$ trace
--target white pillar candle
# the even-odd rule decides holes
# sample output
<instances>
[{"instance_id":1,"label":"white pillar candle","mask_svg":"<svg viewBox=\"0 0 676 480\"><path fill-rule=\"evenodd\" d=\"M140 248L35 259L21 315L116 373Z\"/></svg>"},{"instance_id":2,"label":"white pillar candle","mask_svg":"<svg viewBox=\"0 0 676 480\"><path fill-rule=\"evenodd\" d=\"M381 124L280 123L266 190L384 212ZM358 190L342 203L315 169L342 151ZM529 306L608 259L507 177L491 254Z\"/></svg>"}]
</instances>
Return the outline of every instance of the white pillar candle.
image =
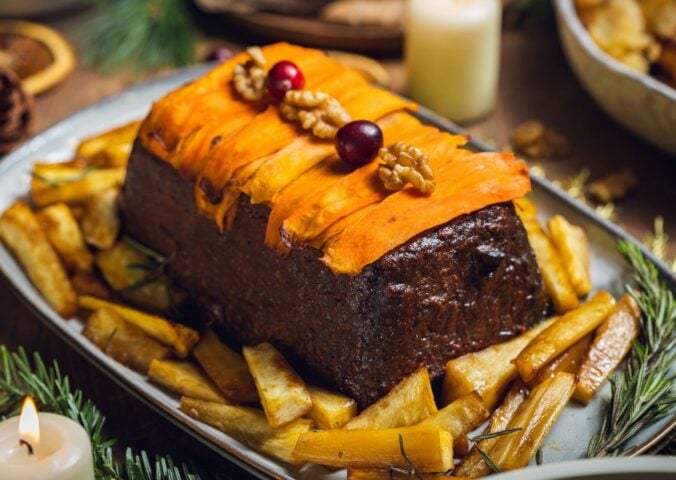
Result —
<instances>
[{"instance_id":1,"label":"white pillar candle","mask_svg":"<svg viewBox=\"0 0 676 480\"><path fill-rule=\"evenodd\" d=\"M20 432L20 417L14 417L0 423L0 480L94 480L94 472L91 442L86 432L78 423L65 417L49 413L38 413L33 410L34 419L25 419L30 413L24 413L28 408L27 406L22 413L22 428L28 423L32 430ZM29 454L29 445L33 452Z\"/></svg>"},{"instance_id":2,"label":"white pillar candle","mask_svg":"<svg viewBox=\"0 0 676 480\"><path fill-rule=\"evenodd\" d=\"M409 80L409 94L413 99L452 120L460 122L475 119L488 113L495 103L499 70L499 60L501 17L501 0L410 0L406 23L405 54Z\"/></svg>"}]
</instances>

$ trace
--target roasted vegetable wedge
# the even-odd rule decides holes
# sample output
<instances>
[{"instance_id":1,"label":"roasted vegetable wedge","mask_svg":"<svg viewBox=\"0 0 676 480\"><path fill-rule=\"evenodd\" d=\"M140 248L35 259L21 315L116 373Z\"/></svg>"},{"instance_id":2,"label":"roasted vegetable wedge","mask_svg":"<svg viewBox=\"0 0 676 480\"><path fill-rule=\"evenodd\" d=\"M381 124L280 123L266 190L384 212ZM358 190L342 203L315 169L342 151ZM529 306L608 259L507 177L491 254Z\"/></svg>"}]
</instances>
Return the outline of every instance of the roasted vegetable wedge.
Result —
<instances>
[{"instance_id":1,"label":"roasted vegetable wedge","mask_svg":"<svg viewBox=\"0 0 676 480\"><path fill-rule=\"evenodd\" d=\"M367 408L345 425L344 429L378 429L402 427L417 424L437 412L437 410L427 368L421 368L403 380L385 396Z\"/></svg>"},{"instance_id":2,"label":"roasted vegetable wedge","mask_svg":"<svg viewBox=\"0 0 676 480\"><path fill-rule=\"evenodd\" d=\"M258 396L255 384L245 361L242 356L222 343L211 329L206 329L202 334L200 340L194 348L193 354L206 373L217 386L228 401L234 403L252 403L258 401Z\"/></svg>"},{"instance_id":3,"label":"roasted vegetable wedge","mask_svg":"<svg viewBox=\"0 0 676 480\"><path fill-rule=\"evenodd\" d=\"M221 402L225 403L225 399L221 394L216 387L201 369L192 363L187 361L173 360L160 360L156 359L151 361L148 375L150 379L171 391L180 395L189 396L193 398L214 402Z\"/></svg>"},{"instance_id":4,"label":"roasted vegetable wedge","mask_svg":"<svg viewBox=\"0 0 676 480\"><path fill-rule=\"evenodd\" d=\"M297 419L278 429L272 428L268 423L264 414L259 410L247 407L229 405L221 403L208 402L192 398L182 397L180 409L189 416L204 423L208 424L252 448L284 462L299 466L306 462L296 458L292 454L300 435L310 431L312 424L311 420L303 419Z\"/></svg>"},{"instance_id":5,"label":"roasted vegetable wedge","mask_svg":"<svg viewBox=\"0 0 676 480\"><path fill-rule=\"evenodd\" d=\"M517 367L511 363L528 343L546 328L553 323L553 318L537 325L519 336L509 341L489 347L478 352L467 354L452 360L446 364L443 388L443 403L447 404L469 394L474 391L480 394L485 404L489 410L494 408L499 401L502 394L512 380L518 377Z\"/></svg>"},{"instance_id":6,"label":"roasted vegetable wedge","mask_svg":"<svg viewBox=\"0 0 676 480\"><path fill-rule=\"evenodd\" d=\"M528 383L529 388L532 388L558 372L565 372L575 374L576 375L586 356L592 341L592 334L588 334L569 348L559 355L538 372L536 376Z\"/></svg>"},{"instance_id":7,"label":"roasted vegetable wedge","mask_svg":"<svg viewBox=\"0 0 676 480\"><path fill-rule=\"evenodd\" d=\"M450 480L460 478L455 476L416 472L415 474L399 469L363 469L349 468L347 472L347 480L411 480L415 479L420 480Z\"/></svg>"},{"instance_id":8,"label":"roasted vegetable wedge","mask_svg":"<svg viewBox=\"0 0 676 480\"><path fill-rule=\"evenodd\" d=\"M78 270L86 272L90 272L92 268L93 258L86 246L79 226L70 209L66 204L59 203L48 207L39 212L38 217L42 228L50 242L59 255L66 267L72 270Z\"/></svg>"},{"instance_id":9,"label":"roasted vegetable wedge","mask_svg":"<svg viewBox=\"0 0 676 480\"><path fill-rule=\"evenodd\" d=\"M77 308L77 300L75 292L57 255L40 226L37 218L27 205L22 202L16 202L7 209L0 218L0 238L14 254L18 259L28 276L50 305L62 316L67 318L73 315Z\"/></svg>"},{"instance_id":10,"label":"roasted vegetable wedge","mask_svg":"<svg viewBox=\"0 0 676 480\"><path fill-rule=\"evenodd\" d=\"M440 427L430 425L376 430L333 430L308 432L301 435L294 451L295 458L333 467L376 468L384 468L393 467L406 468L408 459L417 472L444 472L453 466L453 448L451 435Z\"/></svg>"},{"instance_id":11,"label":"roasted vegetable wedge","mask_svg":"<svg viewBox=\"0 0 676 480\"><path fill-rule=\"evenodd\" d=\"M592 331L605 319L612 309L615 303L614 298L608 292L600 291L582 306L563 315L531 341L521 352L514 361L523 380L527 382L534 378L538 371L563 352Z\"/></svg>"},{"instance_id":12,"label":"roasted vegetable wedge","mask_svg":"<svg viewBox=\"0 0 676 480\"><path fill-rule=\"evenodd\" d=\"M271 426L276 428L286 424L308 413L312 407L312 402L305 384L301 378L287 362L281 353L268 343L263 343L253 347L243 347L243 355L253 377L266 417Z\"/></svg>"},{"instance_id":13,"label":"roasted vegetable wedge","mask_svg":"<svg viewBox=\"0 0 676 480\"><path fill-rule=\"evenodd\" d=\"M100 309L91 314L86 323L83 334L88 339L115 360L141 373L147 374L151 361L157 359L161 360L168 358L171 354L171 350L146 334L136 326L127 322L119 315L112 310L106 309Z\"/></svg>"},{"instance_id":14,"label":"roasted vegetable wedge","mask_svg":"<svg viewBox=\"0 0 676 480\"><path fill-rule=\"evenodd\" d=\"M486 408L480 395L476 392L471 393L456 400L423 421L419 425L435 425L444 429L450 433L454 439L459 439L478 426L489 417L490 413Z\"/></svg>"},{"instance_id":15,"label":"roasted vegetable wedge","mask_svg":"<svg viewBox=\"0 0 676 480\"><path fill-rule=\"evenodd\" d=\"M171 281L163 272L163 264L139 250L126 241L120 241L111 248L100 252L96 256L96 264L106 281L118 294L131 303L144 309L159 313L168 313L174 308L179 306L185 299L186 293L173 286Z\"/></svg>"},{"instance_id":16,"label":"roasted vegetable wedge","mask_svg":"<svg viewBox=\"0 0 676 480\"><path fill-rule=\"evenodd\" d=\"M103 308L111 309L121 316L128 322L134 324L150 336L163 344L171 347L176 355L180 358L185 358L199 339L199 335L195 330L183 325L171 322L164 318L146 313L115 303L89 296L79 296L79 307L90 310L97 310Z\"/></svg>"},{"instance_id":17,"label":"roasted vegetable wedge","mask_svg":"<svg viewBox=\"0 0 676 480\"><path fill-rule=\"evenodd\" d=\"M61 202L66 203L82 202L109 189L120 187L124 180L125 168L108 168L102 169L91 167L81 167L65 164L35 164L31 186L31 196L35 204L39 207Z\"/></svg>"},{"instance_id":18,"label":"roasted vegetable wedge","mask_svg":"<svg viewBox=\"0 0 676 480\"><path fill-rule=\"evenodd\" d=\"M483 434L489 434L504 431L520 405L524 402L528 395L528 391L520 381L517 381L510 389L506 395L504 401L493 413L490 418L489 427L484 430ZM459 466L454 470L454 474L463 477L476 478L489 475L492 471L490 467L485 461L477 448L473 448L463 459ZM482 439L478 444L479 448L484 452L488 452L495 444L499 437Z\"/></svg>"},{"instance_id":19,"label":"roasted vegetable wedge","mask_svg":"<svg viewBox=\"0 0 676 480\"><path fill-rule=\"evenodd\" d=\"M592 344L586 357L578 371L579 380L575 390L574 399L587 404L618 366L631 348L632 341L637 337L640 327L640 308L629 294L625 294L619 301L606 320L597 330Z\"/></svg>"},{"instance_id":20,"label":"roasted vegetable wedge","mask_svg":"<svg viewBox=\"0 0 676 480\"><path fill-rule=\"evenodd\" d=\"M488 455L501 470L510 470L525 467L535 455L542 442L560 415L575 389L576 378L573 374L561 372L546 380L535 388L517 410L506 429L520 428L521 430L511 434L498 437Z\"/></svg>"},{"instance_id":21,"label":"roasted vegetable wedge","mask_svg":"<svg viewBox=\"0 0 676 480\"><path fill-rule=\"evenodd\" d=\"M76 153L77 157L86 159L88 163L99 165L106 167L125 167L127 163L132 146L140 126L140 121L135 121L130 123L89 138L83 141L78 147Z\"/></svg>"},{"instance_id":22,"label":"roasted vegetable wedge","mask_svg":"<svg viewBox=\"0 0 676 480\"><path fill-rule=\"evenodd\" d=\"M579 301L576 293L569 279L561 259L552 242L542 229L537 220L524 221L529 241L533 249L542 277L547 292L551 298L555 308L558 313L562 313L578 307Z\"/></svg>"},{"instance_id":23,"label":"roasted vegetable wedge","mask_svg":"<svg viewBox=\"0 0 676 480\"><path fill-rule=\"evenodd\" d=\"M555 215L548 221L547 225L551 239L555 246L559 254L571 284L577 295L581 297L587 295L591 290L592 286L591 281L589 261L589 250L588 241L584 230L580 227L570 224L565 218L560 215Z\"/></svg>"},{"instance_id":24,"label":"roasted vegetable wedge","mask_svg":"<svg viewBox=\"0 0 676 480\"><path fill-rule=\"evenodd\" d=\"M115 188L111 188L103 191L98 194L91 197L86 204L86 213L81 223L86 242L100 249L106 249L110 248L115 244L120 228L120 220L118 215L117 202L119 191Z\"/></svg>"},{"instance_id":25,"label":"roasted vegetable wedge","mask_svg":"<svg viewBox=\"0 0 676 480\"><path fill-rule=\"evenodd\" d=\"M308 416L318 428L327 430L339 428L341 427L357 414L357 409L356 402L348 397L337 393L328 391L318 387L308 386L308 390L312 401L312 408L308 414Z\"/></svg>"},{"instance_id":26,"label":"roasted vegetable wedge","mask_svg":"<svg viewBox=\"0 0 676 480\"><path fill-rule=\"evenodd\" d=\"M78 296L85 295L92 296L104 299L110 299L112 296L112 292L99 277L91 273L80 271L75 271L71 278L71 282Z\"/></svg>"}]
</instances>

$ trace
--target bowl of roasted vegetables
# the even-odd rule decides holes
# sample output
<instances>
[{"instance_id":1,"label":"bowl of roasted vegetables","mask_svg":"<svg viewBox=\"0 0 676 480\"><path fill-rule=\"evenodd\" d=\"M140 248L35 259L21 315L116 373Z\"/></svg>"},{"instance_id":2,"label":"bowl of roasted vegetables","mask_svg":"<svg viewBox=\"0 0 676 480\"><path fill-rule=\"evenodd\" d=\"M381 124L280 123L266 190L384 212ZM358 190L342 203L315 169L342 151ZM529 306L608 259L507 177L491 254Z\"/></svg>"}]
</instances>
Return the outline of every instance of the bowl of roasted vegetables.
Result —
<instances>
[{"instance_id":1,"label":"bowl of roasted vegetables","mask_svg":"<svg viewBox=\"0 0 676 480\"><path fill-rule=\"evenodd\" d=\"M559 32L565 53L574 72L584 87L602 109L616 121L646 141L676 156L676 46L676 0L555 0Z\"/></svg>"}]
</instances>

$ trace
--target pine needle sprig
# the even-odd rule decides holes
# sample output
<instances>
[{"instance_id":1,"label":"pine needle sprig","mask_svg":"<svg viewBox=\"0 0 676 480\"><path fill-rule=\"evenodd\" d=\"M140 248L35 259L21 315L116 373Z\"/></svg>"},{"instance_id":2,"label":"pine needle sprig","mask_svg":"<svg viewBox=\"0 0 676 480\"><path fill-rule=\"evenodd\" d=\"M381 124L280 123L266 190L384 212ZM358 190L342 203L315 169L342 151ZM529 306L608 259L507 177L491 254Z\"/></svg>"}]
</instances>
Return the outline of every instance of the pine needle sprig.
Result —
<instances>
[{"instance_id":1,"label":"pine needle sprig","mask_svg":"<svg viewBox=\"0 0 676 480\"><path fill-rule=\"evenodd\" d=\"M641 309L641 325L639 337L633 342L626 369L611 378L611 399L600 430L592 439L588 447L587 456L594 457L632 454L635 448L626 446L638 432L667 416L676 414L676 396L673 371L676 341L676 308L673 293L660 279L657 267L645 258L637 246L627 241L619 241L617 248L633 267L633 276L638 288L626 287Z\"/></svg>"},{"instance_id":2,"label":"pine needle sprig","mask_svg":"<svg viewBox=\"0 0 676 480\"><path fill-rule=\"evenodd\" d=\"M0 420L19 414L22 403L26 396L33 397L41 411L56 413L67 417L81 424L91 439L96 480L201 480L198 475L190 472L186 467L177 468L169 457L158 457L152 462L145 452L135 455L128 449L124 461L119 462L114 458L112 450L115 440L103 438L102 432L105 421L105 417L91 401L85 398L81 390L73 389L67 376L62 375L57 363L47 366L39 354L35 353L30 360L24 349L20 348L17 352L9 352L4 346L0 346Z\"/></svg>"},{"instance_id":3,"label":"pine needle sprig","mask_svg":"<svg viewBox=\"0 0 676 480\"><path fill-rule=\"evenodd\" d=\"M105 1L97 0L97 15L93 20L87 33L89 49L86 56L87 62L104 71L109 71L128 65L134 66L139 74L165 67L178 67L187 65L193 62L197 35L191 17L188 0L115 0Z\"/></svg>"}]
</instances>

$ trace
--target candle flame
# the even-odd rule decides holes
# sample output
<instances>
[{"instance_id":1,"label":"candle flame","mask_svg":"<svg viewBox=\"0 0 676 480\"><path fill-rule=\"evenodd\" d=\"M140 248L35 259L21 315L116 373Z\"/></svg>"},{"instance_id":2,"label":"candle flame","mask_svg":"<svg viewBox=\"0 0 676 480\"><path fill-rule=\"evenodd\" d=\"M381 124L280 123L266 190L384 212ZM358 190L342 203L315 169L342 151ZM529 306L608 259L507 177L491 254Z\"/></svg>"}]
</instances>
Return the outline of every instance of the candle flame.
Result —
<instances>
[{"instance_id":1,"label":"candle flame","mask_svg":"<svg viewBox=\"0 0 676 480\"><path fill-rule=\"evenodd\" d=\"M26 398L23 404L19 420L19 437L20 441L29 444L32 448L36 448L39 442L40 435L38 415L35 403L31 397L26 397Z\"/></svg>"}]
</instances>

